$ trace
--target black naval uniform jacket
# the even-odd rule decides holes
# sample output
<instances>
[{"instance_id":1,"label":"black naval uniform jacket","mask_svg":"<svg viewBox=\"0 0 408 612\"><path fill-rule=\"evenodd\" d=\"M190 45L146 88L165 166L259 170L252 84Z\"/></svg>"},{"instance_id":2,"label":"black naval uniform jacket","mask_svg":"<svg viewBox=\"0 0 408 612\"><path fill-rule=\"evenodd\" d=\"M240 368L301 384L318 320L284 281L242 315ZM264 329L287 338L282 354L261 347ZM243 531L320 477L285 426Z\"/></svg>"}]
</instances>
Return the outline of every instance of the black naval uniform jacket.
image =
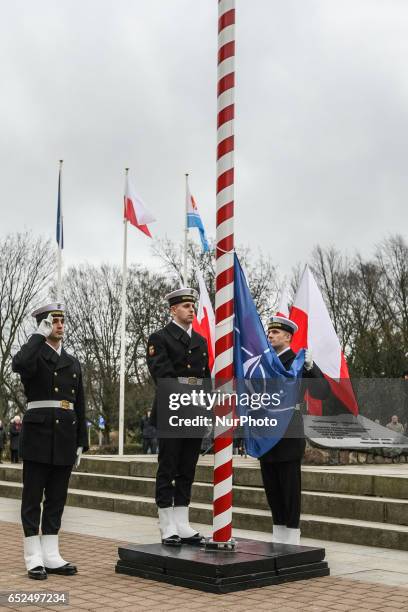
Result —
<instances>
[{"instance_id":1,"label":"black naval uniform jacket","mask_svg":"<svg viewBox=\"0 0 408 612\"><path fill-rule=\"evenodd\" d=\"M85 403L80 362L61 348L61 356L46 342L46 338L40 334L33 334L13 358L12 367L14 372L20 373L27 401L64 400L74 404L74 409L40 407L27 410L24 416L20 444L22 459L54 465L74 465L76 458L77 447L83 446L84 453L88 449L88 440L85 413Z\"/></svg>"},{"instance_id":2,"label":"black naval uniform jacket","mask_svg":"<svg viewBox=\"0 0 408 612\"><path fill-rule=\"evenodd\" d=\"M295 410L284 437L270 450L259 459L267 463L302 460L305 448L305 441L303 419L300 411ZM303 380L300 393L302 399L307 389L313 398L321 400L327 399L330 392L330 386L319 367L315 363L310 371L303 368L302 376ZM295 352L290 349L278 356L286 370L289 370L296 356Z\"/></svg>"},{"instance_id":3,"label":"black naval uniform jacket","mask_svg":"<svg viewBox=\"0 0 408 612\"><path fill-rule=\"evenodd\" d=\"M191 336L174 322L170 322L162 329L150 335L148 342L146 359L149 371L156 385L159 379L165 378L192 377L204 379L208 382L211 376L208 364L208 351L207 342L205 338L193 330ZM153 402L150 420L153 426L157 426L157 417L158 403L157 392ZM207 391L208 383L204 387Z\"/></svg>"}]
</instances>

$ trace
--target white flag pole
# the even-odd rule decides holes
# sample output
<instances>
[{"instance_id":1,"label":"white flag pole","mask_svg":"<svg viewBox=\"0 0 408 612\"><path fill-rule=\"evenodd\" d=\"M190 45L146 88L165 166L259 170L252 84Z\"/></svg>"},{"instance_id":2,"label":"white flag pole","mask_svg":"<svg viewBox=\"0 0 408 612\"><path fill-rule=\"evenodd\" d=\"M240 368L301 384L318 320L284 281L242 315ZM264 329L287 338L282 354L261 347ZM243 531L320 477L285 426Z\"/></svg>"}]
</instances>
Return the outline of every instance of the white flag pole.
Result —
<instances>
[{"instance_id":1,"label":"white flag pole","mask_svg":"<svg viewBox=\"0 0 408 612\"><path fill-rule=\"evenodd\" d=\"M58 191L59 207L57 223L59 223L59 236L57 248L57 301L60 302L62 301L62 252L63 230L63 224L62 201L62 170L63 160L59 160L59 178Z\"/></svg>"},{"instance_id":2,"label":"white flag pole","mask_svg":"<svg viewBox=\"0 0 408 612\"><path fill-rule=\"evenodd\" d=\"M128 220L124 217L124 231L123 254L122 283L121 317L121 332L120 355L120 384L119 407L119 437L118 452L119 456L123 456L124 452L124 415L125 393L125 366L126 344L126 316L127 304L126 299L127 277L127 232ZM128 174L129 168L126 168L126 181Z\"/></svg>"},{"instance_id":3,"label":"white flag pole","mask_svg":"<svg viewBox=\"0 0 408 612\"><path fill-rule=\"evenodd\" d=\"M184 242L184 254L183 277L183 284L185 288L188 283L187 279L188 269L188 216L187 218L188 210L188 178L189 174L187 172L185 175L185 219Z\"/></svg>"}]
</instances>

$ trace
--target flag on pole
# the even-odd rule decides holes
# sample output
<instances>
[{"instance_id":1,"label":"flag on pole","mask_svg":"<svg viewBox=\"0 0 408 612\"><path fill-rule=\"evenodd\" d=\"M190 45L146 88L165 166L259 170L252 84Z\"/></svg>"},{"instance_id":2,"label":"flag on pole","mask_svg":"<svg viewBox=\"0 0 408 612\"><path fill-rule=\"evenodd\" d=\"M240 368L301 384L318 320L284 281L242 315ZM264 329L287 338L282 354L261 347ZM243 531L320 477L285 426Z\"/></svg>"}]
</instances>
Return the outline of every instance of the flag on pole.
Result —
<instances>
[{"instance_id":1,"label":"flag on pole","mask_svg":"<svg viewBox=\"0 0 408 612\"><path fill-rule=\"evenodd\" d=\"M202 248L204 252L209 251L209 246L205 231L198 209L196 202L194 198L191 194L187 182L186 189L186 200L187 222L187 228L198 228L200 236Z\"/></svg>"},{"instance_id":2,"label":"flag on pole","mask_svg":"<svg viewBox=\"0 0 408 612\"><path fill-rule=\"evenodd\" d=\"M304 350L299 351L290 369L286 370L276 353L269 343L238 259L236 255L234 255L234 369L238 399L237 410L240 416L252 416L261 421L268 417L277 420L276 426L244 426L246 450L252 457L260 457L276 445L285 433L293 414L295 406L299 400L300 383L304 361ZM249 408L247 403L244 407L241 397L255 392L259 393L278 394L280 398L279 404L275 406L264 406L254 409Z\"/></svg>"},{"instance_id":3,"label":"flag on pole","mask_svg":"<svg viewBox=\"0 0 408 612\"><path fill-rule=\"evenodd\" d=\"M148 236L152 237L147 224L157 221L146 207L143 201L136 193L129 179L128 175L126 175L124 203L124 218L128 220L133 225L139 229Z\"/></svg>"},{"instance_id":4,"label":"flag on pole","mask_svg":"<svg viewBox=\"0 0 408 612\"><path fill-rule=\"evenodd\" d=\"M196 273L199 284L200 297L196 316L194 318L192 326L195 331L204 337L207 341L208 348L209 366L210 371L212 372L214 364L215 346L215 316L213 308L205 283L203 276L197 268Z\"/></svg>"},{"instance_id":5,"label":"flag on pole","mask_svg":"<svg viewBox=\"0 0 408 612\"><path fill-rule=\"evenodd\" d=\"M61 194L61 162L60 164L59 174L58 181L58 186L57 209L56 232L56 239L59 249L63 250L64 246L63 223L62 207Z\"/></svg>"},{"instance_id":6,"label":"flag on pole","mask_svg":"<svg viewBox=\"0 0 408 612\"><path fill-rule=\"evenodd\" d=\"M358 407L352 386L345 357L341 349L340 343L321 293L310 269L306 265L290 313L290 317L298 326L298 331L294 334L291 348L296 352L301 346L311 349L313 356L329 383L333 393L347 408L354 415L358 415ZM308 397L308 410L310 414L322 415L322 402Z\"/></svg>"},{"instance_id":7,"label":"flag on pole","mask_svg":"<svg viewBox=\"0 0 408 612\"><path fill-rule=\"evenodd\" d=\"M141 198L137 195L130 181L128 173L129 169L126 167L124 202L124 237L123 250L122 289L121 308L122 306L121 327L120 358L119 387L119 433L118 454L123 456L124 448L124 420L125 398L125 366L126 344L126 309L127 303L126 299L127 277L127 237L128 221L148 236L151 237L148 224L155 221L153 215L149 212Z\"/></svg>"}]
</instances>

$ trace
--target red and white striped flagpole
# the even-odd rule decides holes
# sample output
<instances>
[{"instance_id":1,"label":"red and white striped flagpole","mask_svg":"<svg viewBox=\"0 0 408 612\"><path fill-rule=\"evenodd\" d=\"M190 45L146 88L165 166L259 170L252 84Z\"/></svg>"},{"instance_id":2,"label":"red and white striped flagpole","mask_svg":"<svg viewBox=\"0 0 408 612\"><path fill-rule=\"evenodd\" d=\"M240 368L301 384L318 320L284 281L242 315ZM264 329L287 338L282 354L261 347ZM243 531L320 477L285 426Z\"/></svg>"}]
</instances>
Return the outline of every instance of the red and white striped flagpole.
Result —
<instances>
[{"instance_id":1,"label":"red and white striped flagpole","mask_svg":"<svg viewBox=\"0 0 408 612\"><path fill-rule=\"evenodd\" d=\"M233 384L233 332L234 310L234 124L235 46L235 0L218 0L218 63L217 110L217 169L216 198L217 211L216 220L216 279L215 312L216 320L215 343L215 375L216 387L231 393ZM232 485L233 429L226 427L215 427L214 452L213 544L233 545L232 534ZM218 406L216 414L232 416L234 405Z\"/></svg>"}]
</instances>

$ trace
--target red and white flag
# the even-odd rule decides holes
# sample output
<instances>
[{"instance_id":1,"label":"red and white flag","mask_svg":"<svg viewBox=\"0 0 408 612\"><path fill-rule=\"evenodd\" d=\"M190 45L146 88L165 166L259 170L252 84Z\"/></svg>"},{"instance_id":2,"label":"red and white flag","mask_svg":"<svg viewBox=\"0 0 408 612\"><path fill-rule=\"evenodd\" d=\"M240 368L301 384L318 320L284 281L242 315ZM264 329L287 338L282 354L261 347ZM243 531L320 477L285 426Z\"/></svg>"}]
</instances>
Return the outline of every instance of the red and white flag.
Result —
<instances>
[{"instance_id":1,"label":"red and white flag","mask_svg":"<svg viewBox=\"0 0 408 612\"><path fill-rule=\"evenodd\" d=\"M300 327L293 337L291 348L296 352L301 348L309 348L312 352L313 358L323 372L330 384L333 393L354 415L358 415L358 406L354 394L345 357L341 349L340 343L336 333L328 311L318 286L308 266L306 266L299 285L289 317ZM322 404L320 400L316 400L308 397L308 410L310 414L322 415Z\"/></svg>"},{"instance_id":2,"label":"red and white flag","mask_svg":"<svg viewBox=\"0 0 408 612\"><path fill-rule=\"evenodd\" d=\"M205 338L207 341L209 355L209 366L211 373L213 369L215 352L215 315L203 277L200 271L196 269L196 274L199 282L200 298L196 316L194 318L192 325L194 330Z\"/></svg>"},{"instance_id":3,"label":"red and white flag","mask_svg":"<svg viewBox=\"0 0 408 612\"><path fill-rule=\"evenodd\" d=\"M124 202L124 218L128 220L133 225L139 229L148 236L152 237L147 224L157 221L146 207L143 201L136 193L132 185L128 176L126 176Z\"/></svg>"}]
</instances>

